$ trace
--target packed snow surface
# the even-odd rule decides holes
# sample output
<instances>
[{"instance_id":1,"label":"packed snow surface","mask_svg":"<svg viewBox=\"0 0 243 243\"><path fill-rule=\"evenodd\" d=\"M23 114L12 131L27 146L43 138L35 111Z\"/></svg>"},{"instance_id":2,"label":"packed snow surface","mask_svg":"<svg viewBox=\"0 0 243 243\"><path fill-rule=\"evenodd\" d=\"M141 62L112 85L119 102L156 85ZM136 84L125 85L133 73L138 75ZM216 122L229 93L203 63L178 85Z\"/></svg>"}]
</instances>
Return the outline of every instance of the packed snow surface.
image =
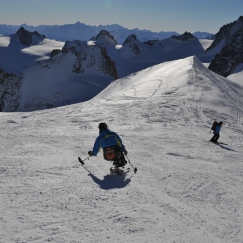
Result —
<instances>
[{"instance_id":1,"label":"packed snow surface","mask_svg":"<svg viewBox=\"0 0 243 243\"><path fill-rule=\"evenodd\" d=\"M33 112L17 113L0 113L0 122L2 142L0 146L1 151L0 182L1 187L0 210L0 242L160 242L170 243L175 242L220 243L243 242L243 182L242 178L243 172L243 129L242 125L243 103L243 88L236 84L211 72L194 56L184 59L162 63L114 82L97 96L88 102L52 109ZM85 160L88 151L92 149L98 130L97 126L101 122L107 122L110 128L120 135L128 151L129 161L139 170L135 175L132 170L125 176L107 177L111 163L103 159L101 151L97 156L85 161L85 165L81 166L77 159L78 155ZM222 127L220 141L227 144L214 144L208 141L212 136L210 128L214 118L225 123Z\"/></svg>"}]
</instances>

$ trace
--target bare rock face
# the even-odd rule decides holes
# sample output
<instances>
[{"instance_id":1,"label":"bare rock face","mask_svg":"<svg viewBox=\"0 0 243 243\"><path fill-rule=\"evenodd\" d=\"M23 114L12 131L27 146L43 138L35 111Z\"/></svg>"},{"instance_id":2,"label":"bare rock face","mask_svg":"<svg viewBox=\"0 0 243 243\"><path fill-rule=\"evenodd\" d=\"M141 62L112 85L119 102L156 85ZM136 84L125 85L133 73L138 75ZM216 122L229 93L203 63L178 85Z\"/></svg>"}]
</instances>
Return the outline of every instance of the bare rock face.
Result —
<instances>
[{"instance_id":1,"label":"bare rock face","mask_svg":"<svg viewBox=\"0 0 243 243\"><path fill-rule=\"evenodd\" d=\"M19 91L21 84L21 78L20 78L17 76L16 75L7 73L0 69L0 112L12 112L17 110L19 105L20 96Z\"/></svg>"},{"instance_id":2,"label":"bare rock face","mask_svg":"<svg viewBox=\"0 0 243 243\"><path fill-rule=\"evenodd\" d=\"M22 45L29 46L33 44L36 44L36 40L38 42L40 42L47 37L44 36L46 35L40 35L37 31L31 32L30 32L26 30L22 27L16 32L16 34L19 40Z\"/></svg>"},{"instance_id":3,"label":"bare rock face","mask_svg":"<svg viewBox=\"0 0 243 243\"><path fill-rule=\"evenodd\" d=\"M105 48L101 47L100 46L101 50L101 54L102 56L101 61L99 65L101 70L103 70L103 73L107 74L111 76L116 80L117 79L119 79L118 73L116 67L115 62L111 60L111 59L107 54L107 50Z\"/></svg>"},{"instance_id":4,"label":"bare rock face","mask_svg":"<svg viewBox=\"0 0 243 243\"><path fill-rule=\"evenodd\" d=\"M123 42L123 46L124 46L128 45L131 50L135 55L139 55L141 52L140 48L139 47L139 43L141 43L137 40L136 35L132 34L133 35L128 36L124 43Z\"/></svg>"},{"instance_id":5,"label":"bare rock face","mask_svg":"<svg viewBox=\"0 0 243 243\"><path fill-rule=\"evenodd\" d=\"M173 39L174 39L182 41L189 41L189 40L197 37L193 36L190 32L186 32L183 34L178 36L174 35L170 37Z\"/></svg>"},{"instance_id":6,"label":"bare rock face","mask_svg":"<svg viewBox=\"0 0 243 243\"><path fill-rule=\"evenodd\" d=\"M53 49L53 50L50 55L50 59L51 58L59 54L60 52L61 54L61 50L59 49Z\"/></svg>"},{"instance_id":7,"label":"bare rock face","mask_svg":"<svg viewBox=\"0 0 243 243\"><path fill-rule=\"evenodd\" d=\"M161 46L162 45L162 41L158 40L149 40L143 43L150 46L157 46L155 45Z\"/></svg>"},{"instance_id":8,"label":"bare rock face","mask_svg":"<svg viewBox=\"0 0 243 243\"><path fill-rule=\"evenodd\" d=\"M233 72L238 65L243 62L243 15L238 20L230 24L224 25L216 35L215 39L211 46L207 50L207 51L215 47L220 43L225 42L223 47L220 52L215 57L210 64L208 68L212 71L222 76L226 77L233 73Z\"/></svg>"}]
</instances>

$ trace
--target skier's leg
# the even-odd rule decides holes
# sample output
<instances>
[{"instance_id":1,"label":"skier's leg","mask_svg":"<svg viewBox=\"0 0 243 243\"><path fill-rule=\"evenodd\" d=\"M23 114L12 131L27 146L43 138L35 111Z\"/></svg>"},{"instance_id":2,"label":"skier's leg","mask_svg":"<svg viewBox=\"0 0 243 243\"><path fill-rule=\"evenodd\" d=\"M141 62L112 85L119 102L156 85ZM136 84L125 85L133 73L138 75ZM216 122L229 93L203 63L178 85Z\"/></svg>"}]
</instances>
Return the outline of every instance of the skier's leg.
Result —
<instances>
[{"instance_id":1,"label":"skier's leg","mask_svg":"<svg viewBox=\"0 0 243 243\"><path fill-rule=\"evenodd\" d=\"M121 152L120 165L120 166L124 166L128 163L127 162L122 151Z\"/></svg>"},{"instance_id":2,"label":"skier's leg","mask_svg":"<svg viewBox=\"0 0 243 243\"><path fill-rule=\"evenodd\" d=\"M211 138L211 142L215 142L216 136L216 134L213 134L215 135Z\"/></svg>"},{"instance_id":3,"label":"skier's leg","mask_svg":"<svg viewBox=\"0 0 243 243\"><path fill-rule=\"evenodd\" d=\"M215 137L214 142L217 142L220 136L219 134L216 134L216 139Z\"/></svg>"}]
</instances>

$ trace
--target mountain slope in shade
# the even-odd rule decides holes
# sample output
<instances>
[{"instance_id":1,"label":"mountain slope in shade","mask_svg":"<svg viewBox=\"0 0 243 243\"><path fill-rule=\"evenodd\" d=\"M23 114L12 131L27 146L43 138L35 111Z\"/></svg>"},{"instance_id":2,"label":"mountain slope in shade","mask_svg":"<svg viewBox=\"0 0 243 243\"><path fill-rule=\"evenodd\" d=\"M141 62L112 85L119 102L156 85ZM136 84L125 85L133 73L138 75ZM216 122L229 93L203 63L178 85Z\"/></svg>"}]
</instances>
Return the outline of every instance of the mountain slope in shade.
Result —
<instances>
[{"instance_id":1,"label":"mountain slope in shade","mask_svg":"<svg viewBox=\"0 0 243 243\"><path fill-rule=\"evenodd\" d=\"M236 114L242 113L242 88L205 68L195 56L184 59L163 63L116 81L109 86L98 96L87 102L47 110L32 112L0 113L1 140L5 142L0 143L1 157L0 176L1 190L1 215L0 226L2 230L0 236L1 242L143 242L169 242L225 243L234 242L241 243L243 236L242 228L243 210L242 178L243 136L242 122ZM92 148L95 140L99 133L97 125L101 122L106 122L112 130L120 135L127 150L129 160L139 171L134 175L130 164L126 165L132 170L124 176L113 177L107 176L112 163L103 159L102 150L98 155L86 160L84 167L79 164L77 157L85 159ZM208 133L214 119L224 121L219 141L227 143L217 145L208 141L213 135ZM234 104L239 104L238 111Z\"/></svg>"},{"instance_id":2,"label":"mountain slope in shade","mask_svg":"<svg viewBox=\"0 0 243 243\"><path fill-rule=\"evenodd\" d=\"M233 73L237 66L243 63L243 17L242 15L239 19L232 24L228 26L223 26L226 28L225 32L229 35L226 35L226 42L219 54L217 54L210 64L209 69L225 77L226 77Z\"/></svg>"}]
</instances>

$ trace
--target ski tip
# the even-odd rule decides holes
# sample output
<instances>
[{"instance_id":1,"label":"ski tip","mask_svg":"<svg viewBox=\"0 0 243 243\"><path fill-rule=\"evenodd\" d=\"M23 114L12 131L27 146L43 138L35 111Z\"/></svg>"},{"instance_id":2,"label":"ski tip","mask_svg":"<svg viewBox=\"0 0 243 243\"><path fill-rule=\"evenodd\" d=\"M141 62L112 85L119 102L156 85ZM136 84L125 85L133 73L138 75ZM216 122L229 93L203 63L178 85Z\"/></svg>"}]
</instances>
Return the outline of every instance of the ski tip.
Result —
<instances>
[{"instance_id":1,"label":"ski tip","mask_svg":"<svg viewBox=\"0 0 243 243\"><path fill-rule=\"evenodd\" d=\"M80 157L78 157L78 161L83 165L84 165L84 163Z\"/></svg>"}]
</instances>

